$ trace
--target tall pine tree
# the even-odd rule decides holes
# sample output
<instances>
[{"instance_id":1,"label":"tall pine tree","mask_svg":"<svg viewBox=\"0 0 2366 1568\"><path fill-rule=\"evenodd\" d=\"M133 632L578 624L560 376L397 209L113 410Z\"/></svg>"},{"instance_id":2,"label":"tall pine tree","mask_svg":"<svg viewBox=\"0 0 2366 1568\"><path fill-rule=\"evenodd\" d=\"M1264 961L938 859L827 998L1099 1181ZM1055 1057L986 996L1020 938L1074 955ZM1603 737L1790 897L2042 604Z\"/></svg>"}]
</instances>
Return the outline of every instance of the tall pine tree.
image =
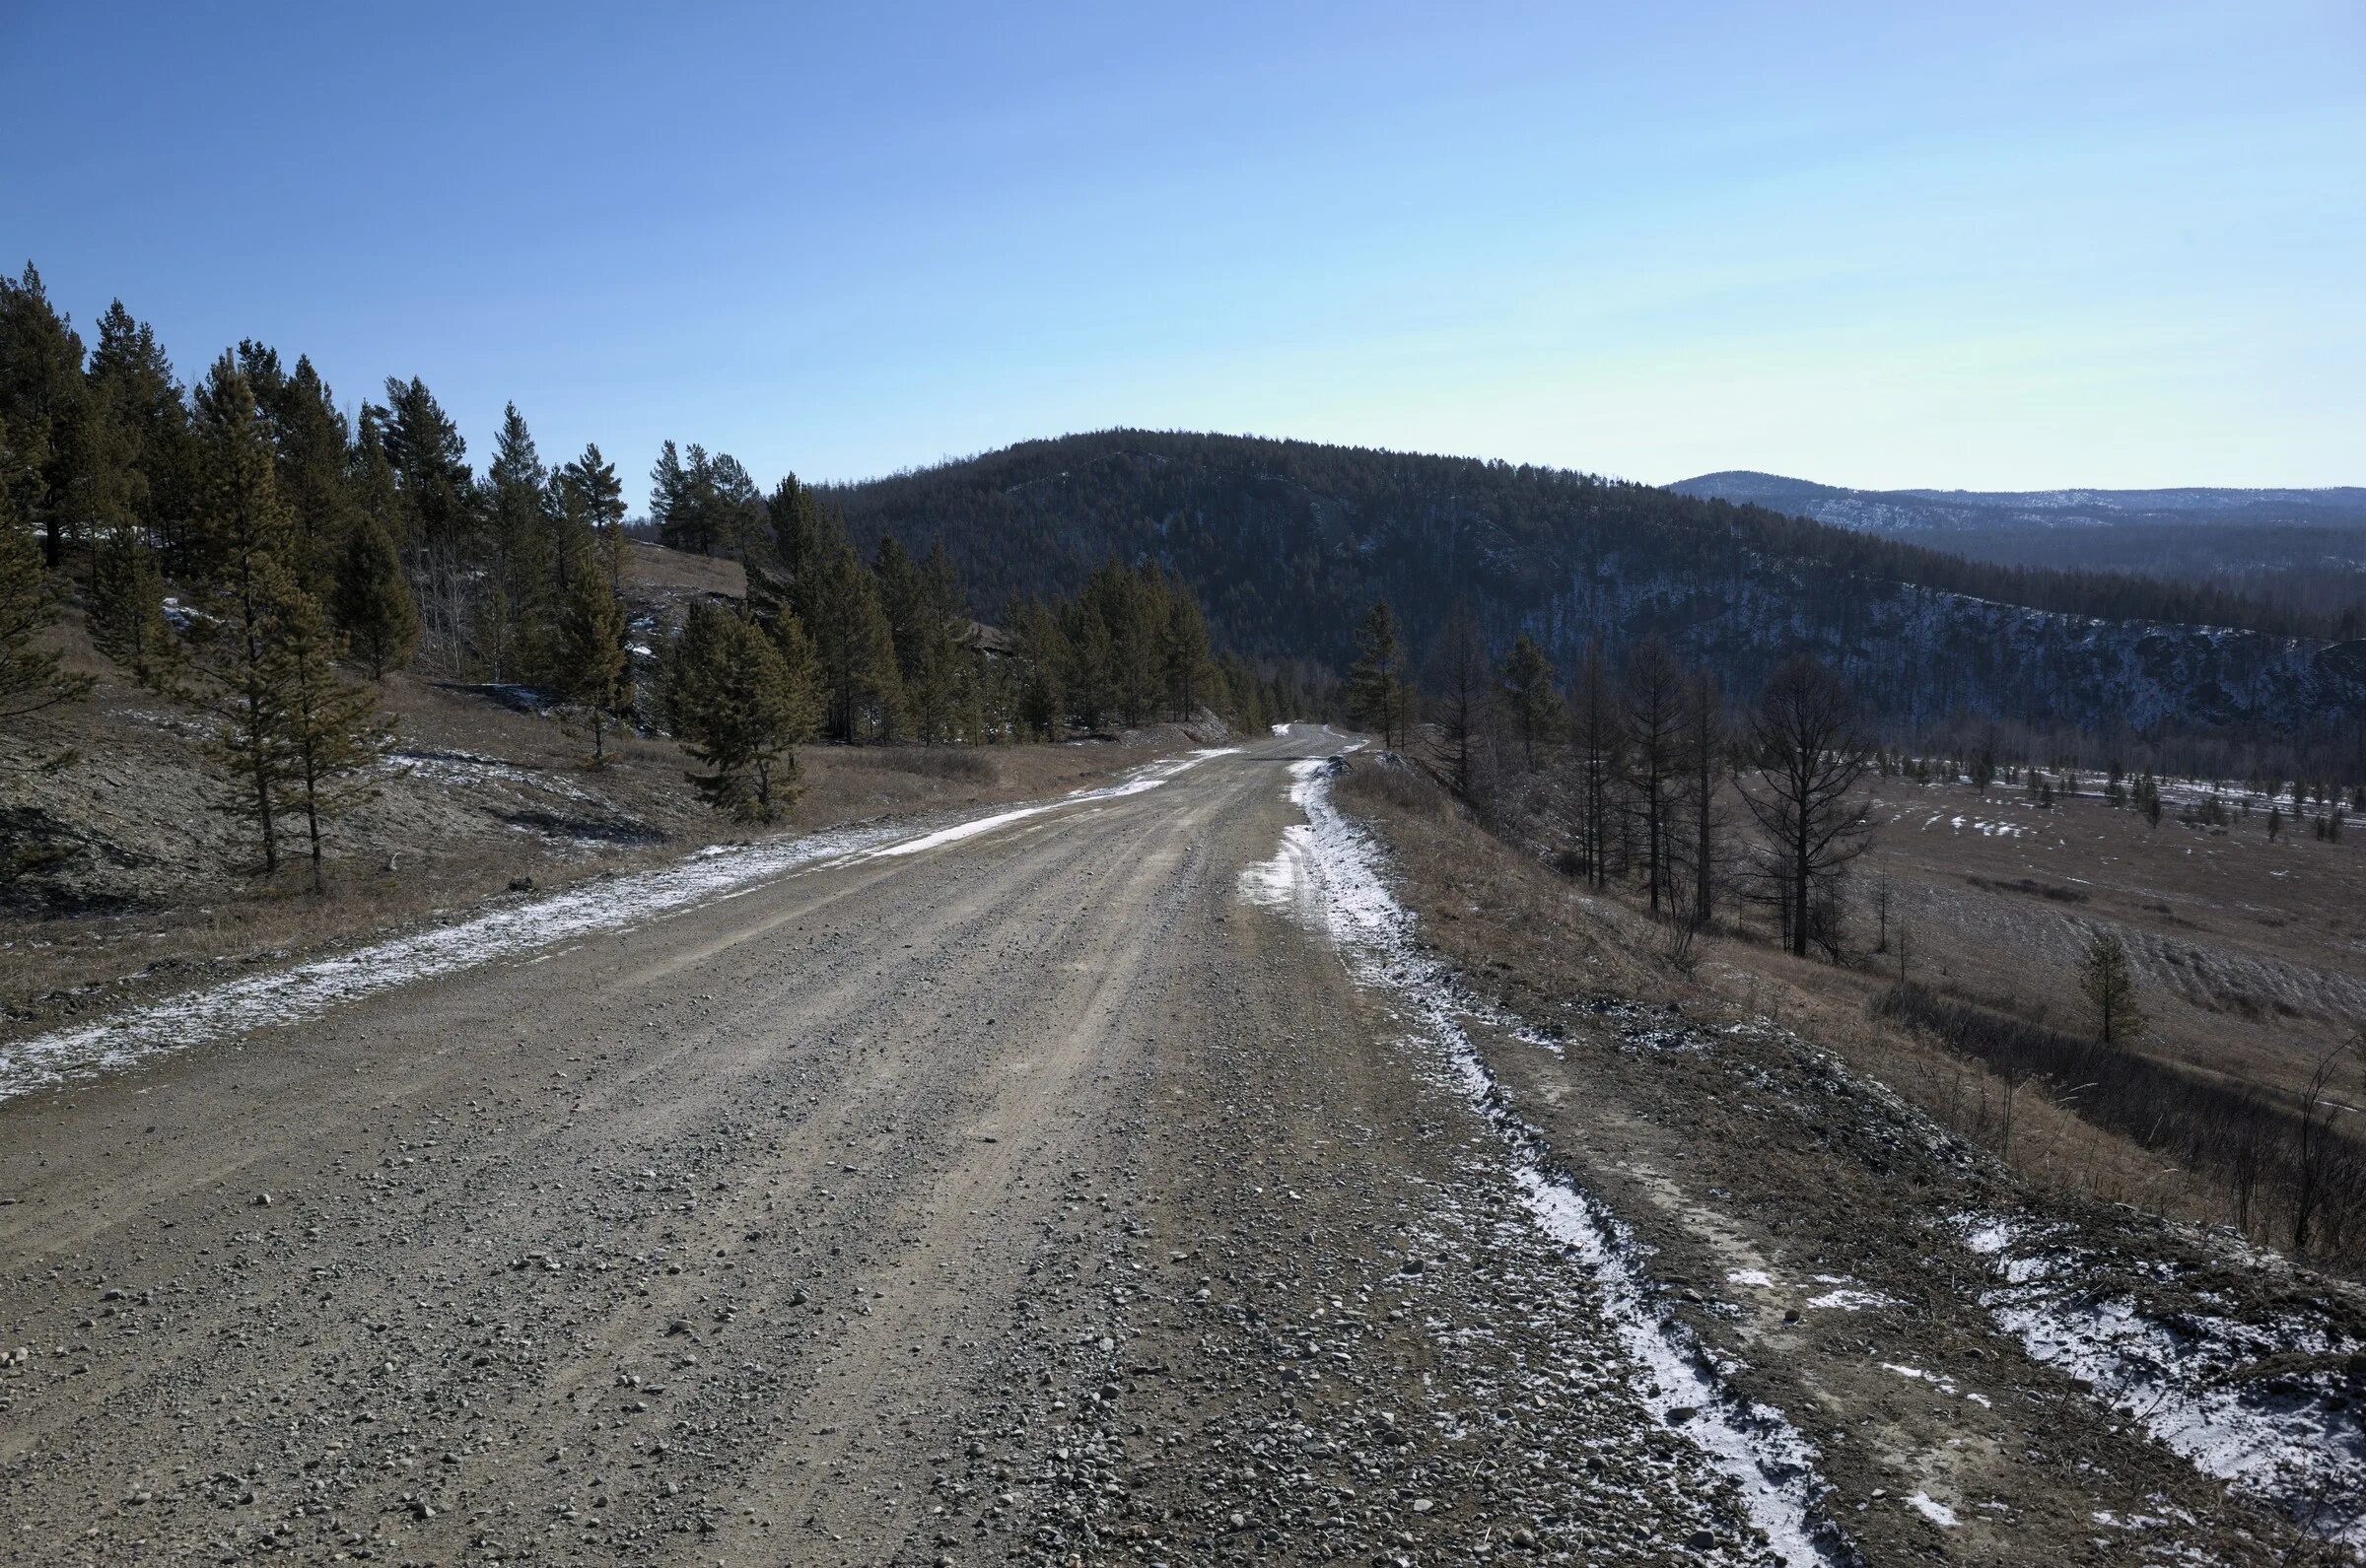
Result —
<instances>
[{"instance_id":1,"label":"tall pine tree","mask_svg":"<svg viewBox=\"0 0 2366 1568\"><path fill-rule=\"evenodd\" d=\"M226 808L253 823L266 874L277 872L281 858L281 820L287 764L280 721L279 666L270 656L277 608L274 574L291 538L291 525L278 494L272 442L248 380L227 353L214 367L197 397L198 425L206 471L206 492L198 522L205 558L217 568L201 598L204 618L196 623L209 703L220 722L213 750L231 784Z\"/></svg>"},{"instance_id":2,"label":"tall pine tree","mask_svg":"<svg viewBox=\"0 0 2366 1568\"><path fill-rule=\"evenodd\" d=\"M39 556L18 511L20 457L12 446L9 426L0 421L0 718L15 719L79 698L89 689L89 679L64 673L58 652L38 646L38 640L55 619L56 611Z\"/></svg>"},{"instance_id":3,"label":"tall pine tree","mask_svg":"<svg viewBox=\"0 0 2366 1568\"><path fill-rule=\"evenodd\" d=\"M0 419L12 433L16 451L11 475L17 514L40 533L45 567L52 572L63 570L65 547L76 530L73 501L76 431L86 397L83 371L84 345L66 317L53 308L37 270L29 262L18 280L0 276Z\"/></svg>"},{"instance_id":4,"label":"tall pine tree","mask_svg":"<svg viewBox=\"0 0 2366 1568\"><path fill-rule=\"evenodd\" d=\"M304 823L313 892L324 892L324 850L328 824L368 793L354 782L384 755L389 739L369 687L347 684L336 671L337 643L315 598L286 570L267 560L263 568L264 589L269 598L272 634L264 655L264 686L274 695L272 737L289 813Z\"/></svg>"},{"instance_id":5,"label":"tall pine tree","mask_svg":"<svg viewBox=\"0 0 2366 1568\"><path fill-rule=\"evenodd\" d=\"M560 625L558 667L565 698L586 716L592 727L594 765L604 762L604 729L630 706L633 693L627 645L628 625L625 609L601 573L582 573L575 578Z\"/></svg>"}]
</instances>

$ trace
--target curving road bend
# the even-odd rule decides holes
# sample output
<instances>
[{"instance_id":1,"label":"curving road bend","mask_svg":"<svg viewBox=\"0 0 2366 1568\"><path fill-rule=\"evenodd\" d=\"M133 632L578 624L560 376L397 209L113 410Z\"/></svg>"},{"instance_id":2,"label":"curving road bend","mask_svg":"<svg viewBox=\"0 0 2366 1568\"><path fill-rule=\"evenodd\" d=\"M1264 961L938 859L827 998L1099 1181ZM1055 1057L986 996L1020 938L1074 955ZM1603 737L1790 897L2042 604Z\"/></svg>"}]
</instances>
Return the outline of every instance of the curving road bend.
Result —
<instances>
[{"instance_id":1,"label":"curving road bend","mask_svg":"<svg viewBox=\"0 0 2366 1568\"><path fill-rule=\"evenodd\" d=\"M634 922L352 999L308 1018L0 1102L0 1561L225 1561L860 1563L1474 1560L1495 1552L1595 1561L1764 1560L1735 1491L1644 1408L1592 1287L1530 1220L1498 1140L1383 996L1359 989L1318 931L1242 892L1295 822L1290 765L1346 744L1304 725L1138 788L835 856Z\"/></svg>"}]
</instances>

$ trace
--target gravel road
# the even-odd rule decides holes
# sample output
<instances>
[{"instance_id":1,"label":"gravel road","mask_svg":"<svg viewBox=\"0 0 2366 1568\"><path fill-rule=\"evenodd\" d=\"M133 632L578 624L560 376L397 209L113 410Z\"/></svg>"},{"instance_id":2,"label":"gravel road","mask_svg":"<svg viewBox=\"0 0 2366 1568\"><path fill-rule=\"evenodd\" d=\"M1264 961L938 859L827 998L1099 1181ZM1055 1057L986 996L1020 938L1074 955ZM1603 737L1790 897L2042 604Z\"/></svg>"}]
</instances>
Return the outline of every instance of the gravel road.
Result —
<instances>
[{"instance_id":1,"label":"gravel road","mask_svg":"<svg viewBox=\"0 0 2366 1568\"><path fill-rule=\"evenodd\" d=\"M225 1561L873 1563L1047 1561L1768 1561L1739 1498L1672 1422L1648 1413L1589 1277L1530 1220L1500 1137L1315 931L1240 892L1294 821L1288 764L1342 744L1307 727L1202 762L1142 792L1076 801L970 835L835 857L644 922L360 998L313 1018L0 1103L0 1559L20 1563Z\"/></svg>"}]
</instances>

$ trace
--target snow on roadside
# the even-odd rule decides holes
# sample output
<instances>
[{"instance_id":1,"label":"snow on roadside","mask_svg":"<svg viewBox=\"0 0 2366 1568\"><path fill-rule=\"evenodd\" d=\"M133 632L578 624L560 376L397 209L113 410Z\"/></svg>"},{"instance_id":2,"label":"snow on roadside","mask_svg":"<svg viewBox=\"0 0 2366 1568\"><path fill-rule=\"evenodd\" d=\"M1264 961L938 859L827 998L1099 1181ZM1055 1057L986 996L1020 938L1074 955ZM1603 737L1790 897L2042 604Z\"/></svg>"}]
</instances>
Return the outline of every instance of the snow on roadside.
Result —
<instances>
[{"instance_id":1,"label":"snow on roadside","mask_svg":"<svg viewBox=\"0 0 2366 1568\"><path fill-rule=\"evenodd\" d=\"M163 1053L229 1039L255 1029L310 1020L343 1004L403 986L595 934L616 932L692 905L735 894L805 868L919 852L1065 806L1142 793L1229 749L1211 749L1150 764L1113 784L918 835L894 824L708 849L684 860L488 910L448 924L399 934L347 952L222 982L96 1021L0 1046L0 1102L65 1080L122 1067Z\"/></svg>"},{"instance_id":2,"label":"snow on roadside","mask_svg":"<svg viewBox=\"0 0 2366 1568\"><path fill-rule=\"evenodd\" d=\"M1443 1050L1450 1074L1504 1140L1515 1184L1535 1224L1566 1250L1600 1292L1608 1322L1633 1362L1636 1395L1647 1409L1696 1445L1712 1466L1732 1481L1777 1559L1791 1565L1823 1565L1849 1555L1836 1529L1815 1512L1825 1485L1813 1470L1814 1449L1777 1409L1742 1398L1724 1385L1690 1330L1663 1308L1639 1264L1637 1243L1627 1227L1559 1169L1541 1135L1509 1111L1464 1026L1492 1015L1459 993L1445 968L1420 953L1411 916L1395 899L1379 871L1384 853L1370 835L1346 819L1330 801L1331 764L1295 764L1290 795L1310 820L1289 830L1280 856L1242 876L1242 896L1313 913L1360 985L1394 993L1409 1005L1422 1036Z\"/></svg>"},{"instance_id":3,"label":"snow on roadside","mask_svg":"<svg viewBox=\"0 0 2366 1568\"><path fill-rule=\"evenodd\" d=\"M1963 1215L1956 1220L1967 1248L1991 1260L1999 1284L1982 1294L1982 1306L2036 1360L2053 1365L2091 1388L2097 1398L2139 1421L2156 1439L2210 1475L2274 1506L2310 1534L2366 1551L2366 1432L2338 1375L2323 1370L2366 1351L2366 1343L2333 1339L2316 1325L2295 1319L2266 1326L2190 1312L2167 1320L2146 1314L2129 1295L2104 1287L2089 1254L2057 1230L1990 1215ZM2249 1376L2255 1368L2303 1357L2318 1369L2271 1377Z\"/></svg>"}]
</instances>

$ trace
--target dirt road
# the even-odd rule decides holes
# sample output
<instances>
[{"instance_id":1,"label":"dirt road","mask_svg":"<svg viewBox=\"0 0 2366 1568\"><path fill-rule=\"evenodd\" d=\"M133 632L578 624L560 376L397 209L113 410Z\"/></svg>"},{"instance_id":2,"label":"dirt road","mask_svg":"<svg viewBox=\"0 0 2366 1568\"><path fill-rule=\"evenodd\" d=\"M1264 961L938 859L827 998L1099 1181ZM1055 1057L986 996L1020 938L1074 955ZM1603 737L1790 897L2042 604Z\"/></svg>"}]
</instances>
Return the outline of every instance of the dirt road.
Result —
<instances>
[{"instance_id":1,"label":"dirt road","mask_svg":"<svg viewBox=\"0 0 2366 1568\"><path fill-rule=\"evenodd\" d=\"M1652 1413L1596 1287L1530 1219L1497 1134L1314 933L1242 890L1294 821L1289 764L1342 744L1303 726L1129 792L863 848L613 928L341 1002L313 1016L0 1102L0 1558L22 1563L229 1561L861 1563L1112 1560L1765 1560L1741 1495L1678 1430L1691 1411Z\"/></svg>"}]
</instances>

